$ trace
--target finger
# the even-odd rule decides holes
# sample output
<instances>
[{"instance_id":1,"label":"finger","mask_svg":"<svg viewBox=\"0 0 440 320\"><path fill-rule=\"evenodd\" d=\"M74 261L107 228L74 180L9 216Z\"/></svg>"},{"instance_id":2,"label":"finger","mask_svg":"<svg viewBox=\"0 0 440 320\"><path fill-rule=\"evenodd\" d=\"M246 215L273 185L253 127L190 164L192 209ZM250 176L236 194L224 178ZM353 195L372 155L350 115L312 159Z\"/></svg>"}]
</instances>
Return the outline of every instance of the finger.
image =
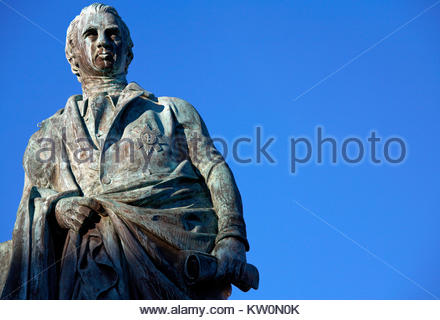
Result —
<instances>
[{"instance_id":1,"label":"finger","mask_svg":"<svg viewBox=\"0 0 440 320\"><path fill-rule=\"evenodd\" d=\"M99 211L101 208L101 204L97 201L95 199L89 198L83 198L79 201L80 205L82 205L88 207L93 210L95 211Z\"/></svg>"},{"instance_id":2,"label":"finger","mask_svg":"<svg viewBox=\"0 0 440 320\"><path fill-rule=\"evenodd\" d=\"M217 268L216 276L214 276L218 279L222 279L226 277L227 265L228 264L223 261L219 261Z\"/></svg>"},{"instance_id":3,"label":"finger","mask_svg":"<svg viewBox=\"0 0 440 320\"><path fill-rule=\"evenodd\" d=\"M82 215L85 219L86 218L91 214L92 210L92 209L86 206L81 205L77 208L78 214L78 215Z\"/></svg>"},{"instance_id":4,"label":"finger","mask_svg":"<svg viewBox=\"0 0 440 320\"><path fill-rule=\"evenodd\" d=\"M241 260L234 259L229 257L225 257L222 263L220 272L223 274L218 276L222 276L224 280L225 279L229 281L234 281L239 279L241 275L244 264Z\"/></svg>"},{"instance_id":5,"label":"finger","mask_svg":"<svg viewBox=\"0 0 440 320\"><path fill-rule=\"evenodd\" d=\"M77 232L80 228L82 224L77 220L72 217L71 216L68 220L67 224L70 230L71 228L72 230Z\"/></svg>"},{"instance_id":6,"label":"finger","mask_svg":"<svg viewBox=\"0 0 440 320\"><path fill-rule=\"evenodd\" d=\"M73 228L71 229L77 232L80 230L81 226L82 225L77 222L75 220L72 224Z\"/></svg>"},{"instance_id":7,"label":"finger","mask_svg":"<svg viewBox=\"0 0 440 320\"><path fill-rule=\"evenodd\" d=\"M233 269L232 270L232 278L235 280L239 280L241 277L243 273L243 271L246 265L246 263L240 260L234 259L231 263Z\"/></svg>"},{"instance_id":8,"label":"finger","mask_svg":"<svg viewBox=\"0 0 440 320\"><path fill-rule=\"evenodd\" d=\"M84 223L85 217L81 215L76 215L78 216L72 216L71 219L73 223L78 223L76 224L82 225Z\"/></svg>"},{"instance_id":9,"label":"finger","mask_svg":"<svg viewBox=\"0 0 440 320\"><path fill-rule=\"evenodd\" d=\"M61 199L56 205L55 209L56 213L61 214L63 214L69 211L70 208L69 203L69 202L64 199Z\"/></svg>"}]
</instances>

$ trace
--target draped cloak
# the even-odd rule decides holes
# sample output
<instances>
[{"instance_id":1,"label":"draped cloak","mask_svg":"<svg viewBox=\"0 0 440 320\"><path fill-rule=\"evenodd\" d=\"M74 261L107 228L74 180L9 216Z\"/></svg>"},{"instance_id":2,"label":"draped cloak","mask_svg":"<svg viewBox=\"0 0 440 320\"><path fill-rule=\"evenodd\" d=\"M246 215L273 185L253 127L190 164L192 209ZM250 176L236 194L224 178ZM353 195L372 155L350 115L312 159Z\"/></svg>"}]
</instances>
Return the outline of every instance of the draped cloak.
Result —
<instances>
[{"instance_id":1,"label":"draped cloak","mask_svg":"<svg viewBox=\"0 0 440 320\"><path fill-rule=\"evenodd\" d=\"M85 123L89 102L80 95L70 96L65 107L41 124L41 128L30 139L24 155L25 183L13 233L11 261L1 299L185 299L224 298L230 288L222 283L198 287L189 286L183 279L181 267L183 250L195 250L209 253L220 239L231 236L242 240L248 249L240 196L232 175L223 158L213 145L205 125L195 109L188 103L178 98L162 97L158 98L134 83L129 83L117 99L115 116L106 133L101 137L92 136ZM74 196L90 197L99 202L103 209L93 223L78 232L60 228L54 216L54 208L60 199Z\"/></svg>"}]
</instances>

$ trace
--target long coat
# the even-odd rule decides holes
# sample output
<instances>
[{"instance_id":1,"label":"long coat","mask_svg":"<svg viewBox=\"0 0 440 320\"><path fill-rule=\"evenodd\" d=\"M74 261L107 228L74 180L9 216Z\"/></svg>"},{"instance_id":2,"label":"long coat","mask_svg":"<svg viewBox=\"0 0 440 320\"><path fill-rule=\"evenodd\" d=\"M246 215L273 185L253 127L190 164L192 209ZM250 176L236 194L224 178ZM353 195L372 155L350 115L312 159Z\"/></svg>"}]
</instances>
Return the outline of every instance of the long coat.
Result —
<instances>
[{"instance_id":1,"label":"long coat","mask_svg":"<svg viewBox=\"0 0 440 320\"><path fill-rule=\"evenodd\" d=\"M41 129L30 138L24 157L25 184L13 233L12 256L6 283L2 293L2 299L165 299L222 298L229 286L222 284L194 287L185 283L181 267L183 250L195 250L209 253L220 239L232 236L242 240L248 249L240 196L231 172L220 154L215 148L204 124L194 107L181 99L166 97L157 98L134 83L129 83L117 99L114 118L102 136L95 135L86 127L88 101L80 95L70 96L65 107L41 124ZM90 197L100 202L103 208L98 221L79 232L63 229L58 225L54 216L54 208L60 199L74 196Z\"/></svg>"}]
</instances>

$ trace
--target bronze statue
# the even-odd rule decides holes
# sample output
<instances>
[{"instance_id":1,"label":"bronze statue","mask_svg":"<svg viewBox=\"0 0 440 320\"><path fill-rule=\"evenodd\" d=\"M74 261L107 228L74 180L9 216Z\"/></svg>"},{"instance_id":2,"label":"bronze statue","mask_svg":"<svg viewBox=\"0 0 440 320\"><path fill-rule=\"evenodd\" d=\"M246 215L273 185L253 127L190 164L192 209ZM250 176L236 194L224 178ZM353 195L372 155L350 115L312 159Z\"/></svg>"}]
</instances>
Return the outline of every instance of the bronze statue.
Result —
<instances>
[{"instance_id":1,"label":"bronze statue","mask_svg":"<svg viewBox=\"0 0 440 320\"><path fill-rule=\"evenodd\" d=\"M114 8L101 4L92 4L82 10L69 26L66 39L66 56L73 72L81 83L83 94L70 97L65 107L41 123L41 127L30 139L24 155L25 183L14 229L6 280L2 293L2 299L224 299L230 295L231 283L246 291L258 287L258 271L246 262L246 252L249 248L243 219L241 198L231 171L211 140L205 125L193 106L181 99L155 96L135 83L127 83L126 74L133 55L129 30Z\"/></svg>"}]
</instances>

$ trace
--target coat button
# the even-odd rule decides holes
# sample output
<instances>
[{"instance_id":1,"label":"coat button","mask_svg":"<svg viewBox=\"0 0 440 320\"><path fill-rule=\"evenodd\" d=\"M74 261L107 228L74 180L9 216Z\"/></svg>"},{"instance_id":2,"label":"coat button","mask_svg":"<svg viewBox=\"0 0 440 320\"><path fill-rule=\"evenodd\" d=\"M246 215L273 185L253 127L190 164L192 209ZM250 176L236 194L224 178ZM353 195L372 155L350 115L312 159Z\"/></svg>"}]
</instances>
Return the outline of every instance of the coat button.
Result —
<instances>
[{"instance_id":1,"label":"coat button","mask_svg":"<svg viewBox=\"0 0 440 320\"><path fill-rule=\"evenodd\" d=\"M102 183L107 185L111 183L111 179L109 177L105 176L104 178L103 176Z\"/></svg>"}]
</instances>

